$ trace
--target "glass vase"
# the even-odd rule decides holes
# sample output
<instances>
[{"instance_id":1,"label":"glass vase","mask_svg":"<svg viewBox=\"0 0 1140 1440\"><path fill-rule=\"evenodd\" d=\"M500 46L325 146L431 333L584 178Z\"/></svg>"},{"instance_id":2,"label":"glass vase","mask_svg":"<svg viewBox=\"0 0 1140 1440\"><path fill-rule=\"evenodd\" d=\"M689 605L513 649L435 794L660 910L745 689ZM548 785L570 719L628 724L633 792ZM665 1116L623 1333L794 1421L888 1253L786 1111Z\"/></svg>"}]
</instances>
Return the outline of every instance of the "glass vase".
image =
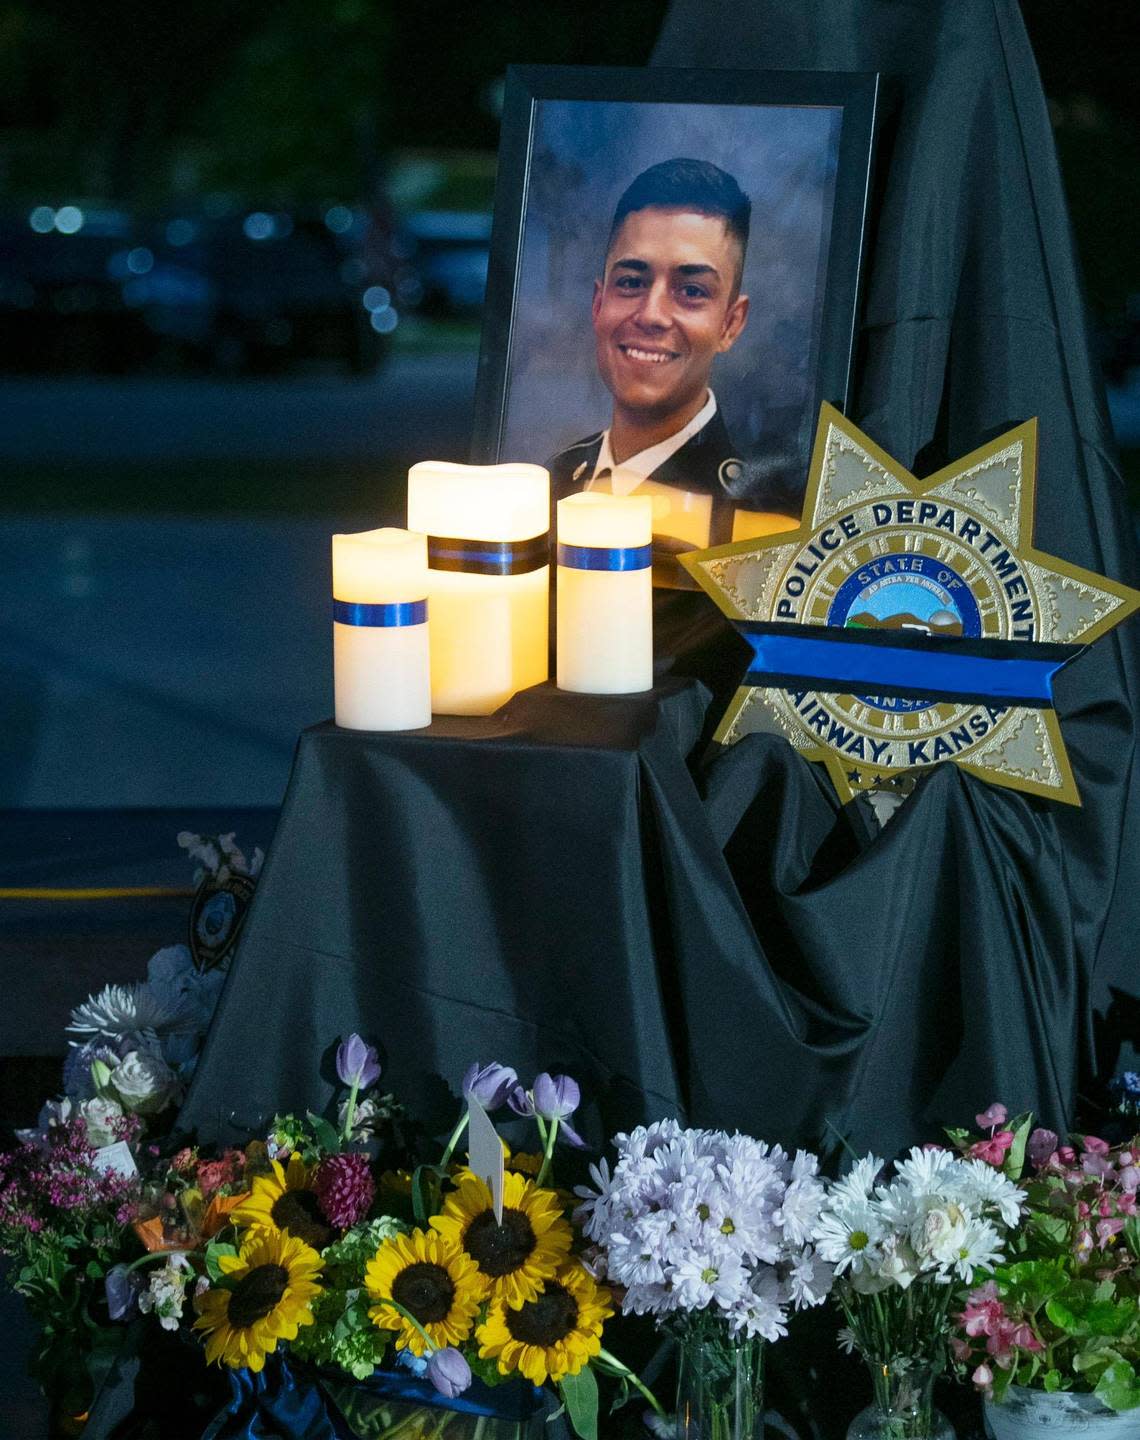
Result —
<instances>
[{"instance_id":1,"label":"glass vase","mask_svg":"<svg viewBox=\"0 0 1140 1440\"><path fill-rule=\"evenodd\" d=\"M873 1403L857 1415L848 1428L846 1440L954 1440L954 1431L946 1417L933 1406L933 1386L942 1366L920 1358L902 1357L886 1362L869 1362L874 1397Z\"/></svg>"},{"instance_id":2,"label":"glass vase","mask_svg":"<svg viewBox=\"0 0 1140 1440\"><path fill-rule=\"evenodd\" d=\"M680 1346L676 1422L676 1440L763 1440L764 1422L763 1389L763 1339L734 1340L725 1333L682 1338Z\"/></svg>"}]
</instances>

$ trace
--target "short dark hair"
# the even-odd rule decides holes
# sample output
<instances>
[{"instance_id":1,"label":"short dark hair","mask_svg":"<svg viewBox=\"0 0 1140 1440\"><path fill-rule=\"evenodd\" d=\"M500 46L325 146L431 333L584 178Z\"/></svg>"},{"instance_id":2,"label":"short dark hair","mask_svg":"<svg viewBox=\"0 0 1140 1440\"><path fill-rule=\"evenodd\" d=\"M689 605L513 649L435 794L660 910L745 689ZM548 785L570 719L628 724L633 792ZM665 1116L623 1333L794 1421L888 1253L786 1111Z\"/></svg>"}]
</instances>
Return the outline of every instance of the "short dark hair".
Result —
<instances>
[{"instance_id":1,"label":"short dark hair","mask_svg":"<svg viewBox=\"0 0 1140 1440\"><path fill-rule=\"evenodd\" d=\"M751 216L751 203L732 176L710 162L687 158L675 158L657 164L642 172L631 182L617 203L606 248L607 255L619 228L628 214L650 207L678 208L723 218L728 232L738 240L743 255L747 248Z\"/></svg>"}]
</instances>

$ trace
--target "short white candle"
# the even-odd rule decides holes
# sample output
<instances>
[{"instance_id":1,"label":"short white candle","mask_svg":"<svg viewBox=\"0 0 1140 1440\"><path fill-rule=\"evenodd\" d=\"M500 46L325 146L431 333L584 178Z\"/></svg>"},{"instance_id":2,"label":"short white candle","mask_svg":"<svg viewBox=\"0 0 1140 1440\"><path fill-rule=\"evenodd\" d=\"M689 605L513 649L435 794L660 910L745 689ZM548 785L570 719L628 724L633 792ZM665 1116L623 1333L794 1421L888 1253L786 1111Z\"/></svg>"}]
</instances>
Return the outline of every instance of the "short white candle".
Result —
<instances>
[{"instance_id":1,"label":"short white candle","mask_svg":"<svg viewBox=\"0 0 1140 1440\"><path fill-rule=\"evenodd\" d=\"M334 619L334 677L336 725L349 729L385 731L423 728L431 722L429 638L426 605L428 587L426 536L391 527L361 533L332 536Z\"/></svg>"},{"instance_id":2,"label":"short white candle","mask_svg":"<svg viewBox=\"0 0 1140 1440\"><path fill-rule=\"evenodd\" d=\"M652 536L652 500L646 496L617 497L594 493L578 493L559 501L557 508L559 559L557 571L557 684L561 689L583 693L635 693L653 687L651 542Z\"/></svg>"},{"instance_id":3,"label":"short white candle","mask_svg":"<svg viewBox=\"0 0 1140 1440\"><path fill-rule=\"evenodd\" d=\"M492 713L517 691L548 679L549 522L549 473L541 467L524 463L477 467L429 460L411 467L408 485L408 524L429 537L429 603L431 607L431 678L433 711L438 714L477 715Z\"/></svg>"}]
</instances>

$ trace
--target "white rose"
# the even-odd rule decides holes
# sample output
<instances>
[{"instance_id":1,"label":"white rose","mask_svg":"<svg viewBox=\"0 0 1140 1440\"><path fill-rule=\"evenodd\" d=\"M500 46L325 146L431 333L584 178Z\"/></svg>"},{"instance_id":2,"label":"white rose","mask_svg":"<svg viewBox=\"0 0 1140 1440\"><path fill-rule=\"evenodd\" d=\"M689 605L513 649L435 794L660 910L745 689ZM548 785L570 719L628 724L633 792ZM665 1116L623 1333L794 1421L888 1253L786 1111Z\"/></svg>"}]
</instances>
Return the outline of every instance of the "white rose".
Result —
<instances>
[{"instance_id":1,"label":"white rose","mask_svg":"<svg viewBox=\"0 0 1140 1440\"><path fill-rule=\"evenodd\" d=\"M119 1063L110 1076L110 1083L127 1109L138 1114L153 1114L162 1110L174 1097L178 1083L173 1073L161 1058L143 1051L131 1050Z\"/></svg>"},{"instance_id":2,"label":"white rose","mask_svg":"<svg viewBox=\"0 0 1140 1440\"><path fill-rule=\"evenodd\" d=\"M97 1096L80 1106L80 1112L86 1123L88 1139L91 1146L96 1149L115 1143L118 1137L114 1128L114 1122L122 1118L124 1113L122 1106L116 1100Z\"/></svg>"},{"instance_id":3,"label":"white rose","mask_svg":"<svg viewBox=\"0 0 1140 1440\"><path fill-rule=\"evenodd\" d=\"M911 1228L911 1241L918 1256L931 1259L940 1264L954 1260L961 1243L964 1217L959 1207L951 1203L944 1208L933 1208Z\"/></svg>"}]
</instances>

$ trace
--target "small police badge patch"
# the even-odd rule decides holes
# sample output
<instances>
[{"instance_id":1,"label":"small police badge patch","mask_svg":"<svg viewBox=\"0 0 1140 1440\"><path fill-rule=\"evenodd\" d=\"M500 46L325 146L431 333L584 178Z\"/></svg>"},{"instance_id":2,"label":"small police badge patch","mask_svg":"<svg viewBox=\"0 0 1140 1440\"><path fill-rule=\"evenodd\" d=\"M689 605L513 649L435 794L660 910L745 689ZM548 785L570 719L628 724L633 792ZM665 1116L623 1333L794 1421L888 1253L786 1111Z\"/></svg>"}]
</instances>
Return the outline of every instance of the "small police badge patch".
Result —
<instances>
[{"instance_id":1,"label":"small police badge patch","mask_svg":"<svg viewBox=\"0 0 1140 1440\"><path fill-rule=\"evenodd\" d=\"M1024 424L920 482L829 405L822 406L801 523L796 529L687 554L681 561L747 639L754 653L750 667L714 737L727 745L752 732L780 733L808 758L824 762L843 800L865 789L907 794L923 769L947 759L994 783L1078 805L1080 801L1052 701L1052 678L1062 666L1140 606L1140 592L1040 552L1031 545L1036 477L1036 421Z\"/></svg>"},{"instance_id":2,"label":"small police badge patch","mask_svg":"<svg viewBox=\"0 0 1140 1440\"><path fill-rule=\"evenodd\" d=\"M218 967L227 959L235 946L255 888L255 881L247 875L231 874L222 882L208 875L201 882L192 902L189 924L189 946L195 966L202 972Z\"/></svg>"}]
</instances>

